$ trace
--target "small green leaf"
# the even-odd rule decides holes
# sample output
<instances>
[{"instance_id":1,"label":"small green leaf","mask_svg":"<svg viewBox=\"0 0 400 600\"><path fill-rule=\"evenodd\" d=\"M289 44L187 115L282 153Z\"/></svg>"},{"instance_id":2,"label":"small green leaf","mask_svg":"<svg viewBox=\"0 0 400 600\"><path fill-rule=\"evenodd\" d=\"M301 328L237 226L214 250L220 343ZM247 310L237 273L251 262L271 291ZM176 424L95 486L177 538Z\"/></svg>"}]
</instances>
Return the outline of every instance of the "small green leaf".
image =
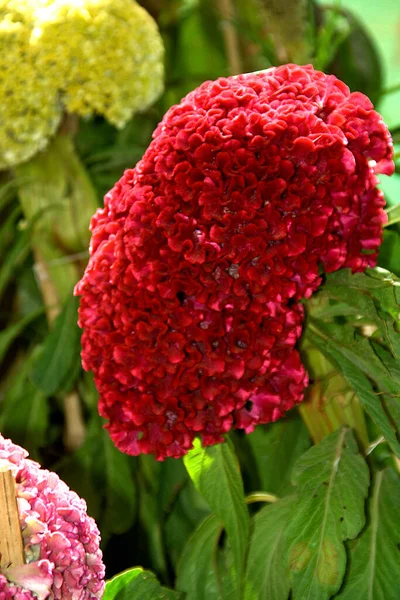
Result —
<instances>
[{"instance_id":1,"label":"small green leaf","mask_svg":"<svg viewBox=\"0 0 400 600\"><path fill-rule=\"evenodd\" d=\"M220 595L217 578L215 570L218 541L222 531L222 527L220 521L215 515L211 515L204 520L190 538L183 551L181 560L178 566L176 586L178 590L186 593L188 598L192 600L220 600Z\"/></svg>"},{"instance_id":2,"label":"small green leaf","mask_svg":"<svg viewBox=\"0 0 400 600\"><path fill-rule=\"evenodd\" d=\"M400 538L400 522L399 518L400 496L400 485L399 476L390 469L386 469L375 474L375 479L369 503L369 523L357 540L349 544L350 556L350 567L341 593L336 596L337 600L398 600L400 588L400 562L399 558Z\"/></svg>"},{"instance_id":3,"label":"small green leaf","mask_svg":"<svg viewBox=\"0 0 400 600\"><path fill-rule=\"evenodd\" d=\"M172 510L170 510L165 522L164 530L166 547L170 561L176 566L181 557L188 539L202 520L209 514L209 508L206 504L202 496L198 493L190 479L188 479L183 488L179 493L173 504ZM178 463L183 465L182 461L173 461Z\"/></svg>"},{"instance_id":4,"label":"small green leaf","mask_svg":"<svg viewBox=\"0 0 400 600\"><path fill-rule=\"evenodd\" d=\"M178 600L180 595L173 591L161 586L154 574L139 567L121 573L107 582L104 595L102 600Z\"/></svg>"},{"instance_id":5,"label":"small green leaf","mask_svg":"<svg viewBox=\"0 0 400 600\"><path fill-rule=\"evenodd\" d=\"M281 496L292 490L290 481L292 468L297 458L309 448L311 443L307 429L298 415L291 415L286 418L265 426L258 426L247 438L252 448L255 461L258 470L261 489Z\"/></svg>"},{"instance_id":6,"label":"small green leaf","mask_svg":"<svg viewBox=\"0 0 400 600\"><path fill-rule=\"evenodd\" d=\"M256 514L253 520L252 534L249 549L246 574L245 600L287 600L290 589L290 582L284 560L284 534L288 524L291 511L296 501L295 497L291 496L265 507Z\"/></svg>"},{"instance_id":7,"label":"small green leaf","mask_svg":"<svg viewBox=\"0 0 400 600\"><path fill-rule=\"evenodd\" d=\"M235 571L234 575L238 592L240 591L246 550L249 533L249 514L245 503L243 485L239 467L230 441L210 447L202 448L199 440L195 440L195 448L189 452L184 459L185 465L197 489L203 496L212 510L219 518L227 531L235 561Z\"/></svg>"},{"instance_id":8,"label":"small green leaf","mask_svg":"<svg viewBox=\"0 0 400 600\"><path fill-rule=\"evenodd\" d=\"M69 377L71 371L79 373L75 365L80 363L80 331L77 324L77 319L78 299L71 295L66 302L62 311L55 321L52 329L45 341L41 352L33 366L31 377L34 384L44 393L48 396L52 395L62 388Z\"/></svg>"},{"instance_id":9,"label":"small green leaf","mask_svg":"<svg viewBox=\"0 0 400 600\"><path fill-rule=\"evenodd\" d=\"M364 503L368 492L369 476L367 465L359 453L353 434L349 428L343 428L326 437L319 445L313 447L297 461L294 469L293 482L299 489L299 495L285 532L285 553L290 572L294 600L327 600L339 590L345 573L346 563L346 553L343 542L356 537L365 524Z\"/></svg>"}]
</instances>

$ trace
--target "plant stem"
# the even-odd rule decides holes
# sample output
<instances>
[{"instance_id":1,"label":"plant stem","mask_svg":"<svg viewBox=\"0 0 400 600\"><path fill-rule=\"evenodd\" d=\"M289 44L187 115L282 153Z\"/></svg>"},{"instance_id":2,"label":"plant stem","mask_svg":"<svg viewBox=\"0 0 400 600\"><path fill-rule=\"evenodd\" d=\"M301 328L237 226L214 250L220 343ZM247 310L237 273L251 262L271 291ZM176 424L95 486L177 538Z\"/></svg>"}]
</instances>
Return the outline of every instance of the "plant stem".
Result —
<instances>
[{"instance_id":1,"label":"plant stem","mask_svg":"<svg viewBox=\"0 0 400 600\"><path fill-rule=\"evenodd\" d=\"M8 469L0 469L0 569L4 568L22 566L25 562L22 535L16 498L16 493L15 480L12 471Z\"/></svg>"},{"instance_id":2,"label":"plant stem","mask_svg":"<svg viewBox=\"0 0 400 600\"><path fill-rule=\"evenodd\" d=\"M233 22L235 14L234 6L231 0L217 0L217 4L218 10L221 16L221 20L220 24L222 29L226 53L229 65L229 70L231 75L236 75L242 73L242 63L240 53L240 46L236 28Z\"/></svg>"},{"instance_id":3,"label":"plant stem","mask_svg":"<svg viewBox=\"0 0 400 600\"><path fill-rule=\"evenodd\" d=\"M245 499L246 504L259 503L257 502L268 503L274 503L278 501L279 499L277 496L266 492L254 492L250 494L245 498Z\"/></svg>"}]
</instances>

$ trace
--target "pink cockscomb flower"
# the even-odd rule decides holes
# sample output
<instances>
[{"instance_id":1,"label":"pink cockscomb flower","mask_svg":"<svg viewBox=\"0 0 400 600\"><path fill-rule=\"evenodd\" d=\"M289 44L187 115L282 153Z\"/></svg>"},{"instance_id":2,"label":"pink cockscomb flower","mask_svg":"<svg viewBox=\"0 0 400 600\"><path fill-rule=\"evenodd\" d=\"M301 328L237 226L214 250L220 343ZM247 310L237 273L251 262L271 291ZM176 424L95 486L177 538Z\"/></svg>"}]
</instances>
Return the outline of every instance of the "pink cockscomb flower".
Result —
<instances>
[{"instance_id":1,"label":"pink cockscomb flower","mask_svg":"<svg viewBox=\"0 0 400 600\"><path fill-rule=\"evenodd\" d=\"M321 282L321 273L347 267L358 272L375 265L385 217L383 194L376 187L378 173L393 173L393 148L388 130L369 100L361 93L351 93L344 83L309 66L288 65L258 73L206 82L169 110L154 133L152 143L135 169L127 171L105 198L105 206L92 219L91 261L75 292L82 296L80 308L84 368L93 370L100 395L100 413L109 420L107 427L118 448L130 454L154 453L158 459L183 456L191 447L194 437L199 434L205 444L217 443L231 427L252 431L257 424L276 420L302 399L307 377L296 349L304 315L297 301L312 294Z\"/></svg>"},{"instance_id":2,"label":"pink cockscomb flower","mask_svg":"<svg viewBox=\"0 0 400 600\"><path fill-rule=\"evenodd\" d=\"M35 462L26 458L28 454L25 450L0 436L0 468L10 469L15 477L17 498L26 564L21 566L0 569L0 600L95 600L103 597L105 569L102 560L102 554L99 548L100 537L98 529L93 519L87 515L85 502L81 499L62 482L56 474L43 469Z\"/></svg>"}]
</instances>

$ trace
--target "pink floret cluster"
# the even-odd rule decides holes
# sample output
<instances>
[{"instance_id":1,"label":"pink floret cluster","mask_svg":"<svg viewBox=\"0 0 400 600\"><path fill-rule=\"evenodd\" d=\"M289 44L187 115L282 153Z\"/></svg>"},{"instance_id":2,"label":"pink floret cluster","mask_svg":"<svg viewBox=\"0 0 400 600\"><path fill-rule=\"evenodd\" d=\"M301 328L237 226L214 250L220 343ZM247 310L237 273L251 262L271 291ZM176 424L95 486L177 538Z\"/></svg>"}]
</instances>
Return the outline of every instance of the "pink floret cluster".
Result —
<instances>
[{"instance_id":1,"label":"pink floret cluster","mask_svg":"<svg viewBox=\"0 0 400 600\"><path fill-rule=\"evenodd\" d=\"M130 454L153 453L159 459L182 456L191 448L194 437L200 435L204 444L218 443L232 427L252 431L257 424L274 421L301 400L308 379L296 347L303 325L303 310L298 301L311 295L321 284L322 274L346 267L358 272L376 264L385 218L383 193L377 189L377 173L393 173L393 146L385 123L364 94L351 92L344 83L309 66L286 65L257 74L248 74L204 83L166 113L141 161L125 174L105 198L105 205L92 219L91 257L85 275L75 290L81 297L80 314L84 368L93 370L100 397L100 413L109 420L107 427L117 447Z\"/></svg>"},{"instance_id":2,"label":"pink floret cluster","mask_svg":"<svg viewBox=\"0 0 400 600\"><path fill-rule=\"evenodd\" d=\"M2 569L0 573L0 600L93 600L103 598L105 570L99 545L100 541L99 531L93 519L87 515L87 508L85 502L53 473L43 469L35 462L26 458L28 454L25 450L0 436L0 467L10 469L15 476L18 507L24 546L26 564Z\"/></svg>"}]
</instances>

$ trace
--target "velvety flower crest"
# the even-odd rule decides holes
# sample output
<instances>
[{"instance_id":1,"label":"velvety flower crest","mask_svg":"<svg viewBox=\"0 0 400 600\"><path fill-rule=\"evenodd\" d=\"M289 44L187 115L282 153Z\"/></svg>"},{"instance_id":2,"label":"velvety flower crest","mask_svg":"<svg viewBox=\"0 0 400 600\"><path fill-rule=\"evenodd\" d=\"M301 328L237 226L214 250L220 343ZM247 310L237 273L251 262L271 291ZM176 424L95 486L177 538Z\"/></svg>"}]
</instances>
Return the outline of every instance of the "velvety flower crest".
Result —
<instances>
[{"instance_id":1,"label":"velvety flower crest","mask_svg":"<svg viewBox=\"0 0 400 600\"><path fill-rule=\"evenodd\" d=\"M84 368L93 370L100 397L100 413L109 420L107 427L118 448L130 454L154 453L158 459L183 456L191 447L194 436L200 435L204 444L218 443L232 427L252 431L257 424L274 421L302 399L307 377L296 347L302 329L303 310L298 301L309 296L320 286L322 273L346 267L358 272L375 265L385 219L383 193L376 188L377 174L393 172L393 148L388 130L368 99L360 93L351 93L344 83L309 66L287 65L261 72L204 83L166 113L141 161L125 174L105 198L105 205L92 219L91 260L76 293L82 296L80 310Z\"/></svg>"},{"instance_id":2,"label":"velvety flower crest","mask_svg":"<svg viewBox=\"0 0 400 600\"><path fill-rule=\"evenodd\" d=\"M40 468L39 464L27 458L27 451L0 436L0 468L10 468L15 476L17 498L26 564L22 566L0 569L0 600L93 600L103 598L105 569L102 560L102 554L99 548L100 538L98 529L93 519L87 515L86 503L67 487L56 474Z\"/></svg>"}]
</instances>

